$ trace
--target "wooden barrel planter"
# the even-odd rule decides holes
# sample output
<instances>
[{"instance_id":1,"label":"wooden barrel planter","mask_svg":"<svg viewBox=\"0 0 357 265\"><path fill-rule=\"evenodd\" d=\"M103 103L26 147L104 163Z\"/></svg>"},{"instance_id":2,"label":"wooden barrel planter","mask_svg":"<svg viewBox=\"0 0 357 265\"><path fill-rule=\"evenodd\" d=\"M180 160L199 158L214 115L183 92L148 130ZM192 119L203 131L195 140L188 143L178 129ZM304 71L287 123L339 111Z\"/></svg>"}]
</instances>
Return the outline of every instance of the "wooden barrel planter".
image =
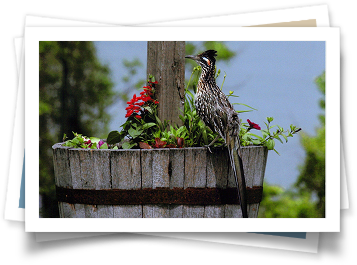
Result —
<instances>
[{"instance_id":1,"label":"wooden barrel planter","mask_svg":"<svg viewBox=\"0 0 357 265\"><path fill-rule=\"evenodd\" d=\"M182 148L115 150L77 149L65 147L58 143L53 146L53 152L57 199L58 198L60 218L210 218L237 218L242 217L240 207L237 199L235 183L231 170L226 148L212 148L212 154L205 148ZM268 151L264 146L242 147L242 153L246 180L249 218L256 218L262 195L262 189Z\"/></svg>"}]
</instances>

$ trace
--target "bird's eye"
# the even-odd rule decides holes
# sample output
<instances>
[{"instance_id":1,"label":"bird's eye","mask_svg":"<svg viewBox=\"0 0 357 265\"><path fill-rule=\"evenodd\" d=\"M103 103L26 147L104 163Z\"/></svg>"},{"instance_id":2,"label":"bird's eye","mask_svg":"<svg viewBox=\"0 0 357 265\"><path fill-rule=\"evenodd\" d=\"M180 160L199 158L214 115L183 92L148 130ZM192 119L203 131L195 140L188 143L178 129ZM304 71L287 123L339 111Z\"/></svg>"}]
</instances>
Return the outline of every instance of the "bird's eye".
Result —
<instances>
[{"instance_id":1,"label":"bird's eye","mask_svg":"<svg viewBox=\"0 0 357 265\"><path fill-rule=\"evenodd\" d=\"M202 57L202 59L206 61L209 66L210 66L211 63L209 59L205 57Z\"/></svg>"}]
</instances>

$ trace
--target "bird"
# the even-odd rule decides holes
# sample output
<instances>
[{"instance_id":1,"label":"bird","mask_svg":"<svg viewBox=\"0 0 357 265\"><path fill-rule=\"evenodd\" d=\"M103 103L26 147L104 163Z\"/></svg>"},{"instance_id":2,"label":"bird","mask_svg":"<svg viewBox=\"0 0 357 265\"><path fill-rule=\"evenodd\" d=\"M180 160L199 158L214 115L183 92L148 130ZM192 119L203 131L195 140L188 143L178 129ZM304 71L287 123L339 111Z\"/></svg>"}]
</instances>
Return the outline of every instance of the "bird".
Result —
<instances>
[{"instance_id":1,"label":"bird","mask_svg":"<svg viewBox=\"0 0 357 265\"><path fill-rule=\"evenodd\" d=\"M201 72L195 95L195 106L197 114L205 124L207 126L214 132L218 133L218 136L207 146L209 151L210 151L209 147L220 137L224 140L227 147L231 166L233 171L237 188L237 193L242 213L243 218L248 218L247 209L247 202L245 178L244 173L240 145L239 133L240 125L240 120L237 113L229 101L227 97L217 85L215 78L215 67L217 51L213 50L207 50L197 55L188 55L184 57L193 60L199 65L201 66Z\"/></svg>"}]
</instances>

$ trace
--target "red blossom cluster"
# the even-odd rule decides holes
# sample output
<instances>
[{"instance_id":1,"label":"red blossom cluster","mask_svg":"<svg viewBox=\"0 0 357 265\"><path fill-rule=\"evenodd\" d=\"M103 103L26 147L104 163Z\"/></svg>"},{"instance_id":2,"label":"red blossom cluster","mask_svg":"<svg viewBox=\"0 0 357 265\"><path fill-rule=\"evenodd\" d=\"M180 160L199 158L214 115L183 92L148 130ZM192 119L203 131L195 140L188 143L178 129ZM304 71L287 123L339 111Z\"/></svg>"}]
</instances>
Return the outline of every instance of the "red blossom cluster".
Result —
<instances>
[{"instance_id":1,"label":"red blossom cluster","mask_svg":"<svg viewBox=\"0 0 357 265\"><path fill-rule=\"evenodd\" d=\"M140 119L141 119L141 117L138 113L142 110L141 108L145 105L146 105L150 102L155 103L153 104L157 104L160 103L152 98L153 94L153 85L158 83L157 81L153 82L149 81L149 85L148 86L144 86L144 91L140 92L140 96L138 97L134 94L132 99L126 103L129 105L125 110L127 111L125 118L127 118L135 114L135 118Z\"/></svg>"},{"instance_id":2,"label":"red blossom cluster","mask_svg":"<svg viewBox=\"0 0 357 265\"><path fill-rule=\"evenodd\" d=\"M250 127L249 129L253 129L252 128L254 129L261 130L261 127L257 124L253 122L251 122L248 118L247 121Z\"/></svg>"}]
</instances>

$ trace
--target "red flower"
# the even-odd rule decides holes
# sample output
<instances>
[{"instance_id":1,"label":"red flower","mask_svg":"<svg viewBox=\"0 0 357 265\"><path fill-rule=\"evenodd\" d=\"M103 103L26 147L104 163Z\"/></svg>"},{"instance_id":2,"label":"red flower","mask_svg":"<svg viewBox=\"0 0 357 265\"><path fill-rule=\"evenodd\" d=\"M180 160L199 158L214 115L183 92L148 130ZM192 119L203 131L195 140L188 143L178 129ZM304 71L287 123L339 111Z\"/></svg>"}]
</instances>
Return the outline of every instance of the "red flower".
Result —
<instances>
[{"instance_id":1,"label":"red flower","mask_svg":"<svg viewBox=\"0 0 357 265\"><path fill-rule=\"evenodd\" d=\"M91 148L92 144L91 140L87 140L89 141L85 141L84 144L88 145L89 148L90 146Z\"/></svg>"},{"instance_id":2,"label":"red flower","mask_svg":"<svg viewBox=\"0 0 357 265\"><path fill-rule=\"evenodd\" d=\"M142 101L147 102L147 101L151 101L153 99L149 96L144 97L143 95L142 100Z\"/></svg>"},{"instance_id":3,"label":"red flower","mask_svg":"<svg viewBox=\"0 0 357 265\"><path fill-rule=\"evenodd\" d=\"M127 111L125 118L126 118L130 117L133 113L137 114L141 111L146 111L142 109L143 106L149 102L153 102L154 104L158 104L159 102L154 100L152 97L154 93L153 92L152 84L157 84L158 82L157 81L153 82L149 81L149 85L148 86L144 86L144 91L140 92L140 96L138 98L135 93L130 101L127 101L128 106L124 109ZM139 119L143 118L139 115L134 116Z\"/></svg>"},{"instance_id":4,"label":"red flower","mask_svg":"<svg viewBox=\"0 0 357 265\"><path fill-rule=\"evenodd\" d=\"M140 97L136 97L136 94L134 94L132 99L126 103L129 104L133 104L139 100L140 100Z\"/></svg>"},{"instance_id":5,"label":"red flower","mask_svg":"<svg viewBox=\"0 0 357 265\"><path fill-rule=\"evenodd\" d=\"M133 110L129 110L126 115L125 117L127 118L128 117L132 115L133 114Z\"/></svg>"},{"instance_id":6,"label":"red flower","mask_svg":"<svg viewBox=\"0 0 357 265\"><path fill-rule=\"evenodd\" d=\"M249 124L250 128L257 129L257 130L261 130L261 128L258 124L251 122L248 118L247 121Z\"/></svg>"}]
</instances>

